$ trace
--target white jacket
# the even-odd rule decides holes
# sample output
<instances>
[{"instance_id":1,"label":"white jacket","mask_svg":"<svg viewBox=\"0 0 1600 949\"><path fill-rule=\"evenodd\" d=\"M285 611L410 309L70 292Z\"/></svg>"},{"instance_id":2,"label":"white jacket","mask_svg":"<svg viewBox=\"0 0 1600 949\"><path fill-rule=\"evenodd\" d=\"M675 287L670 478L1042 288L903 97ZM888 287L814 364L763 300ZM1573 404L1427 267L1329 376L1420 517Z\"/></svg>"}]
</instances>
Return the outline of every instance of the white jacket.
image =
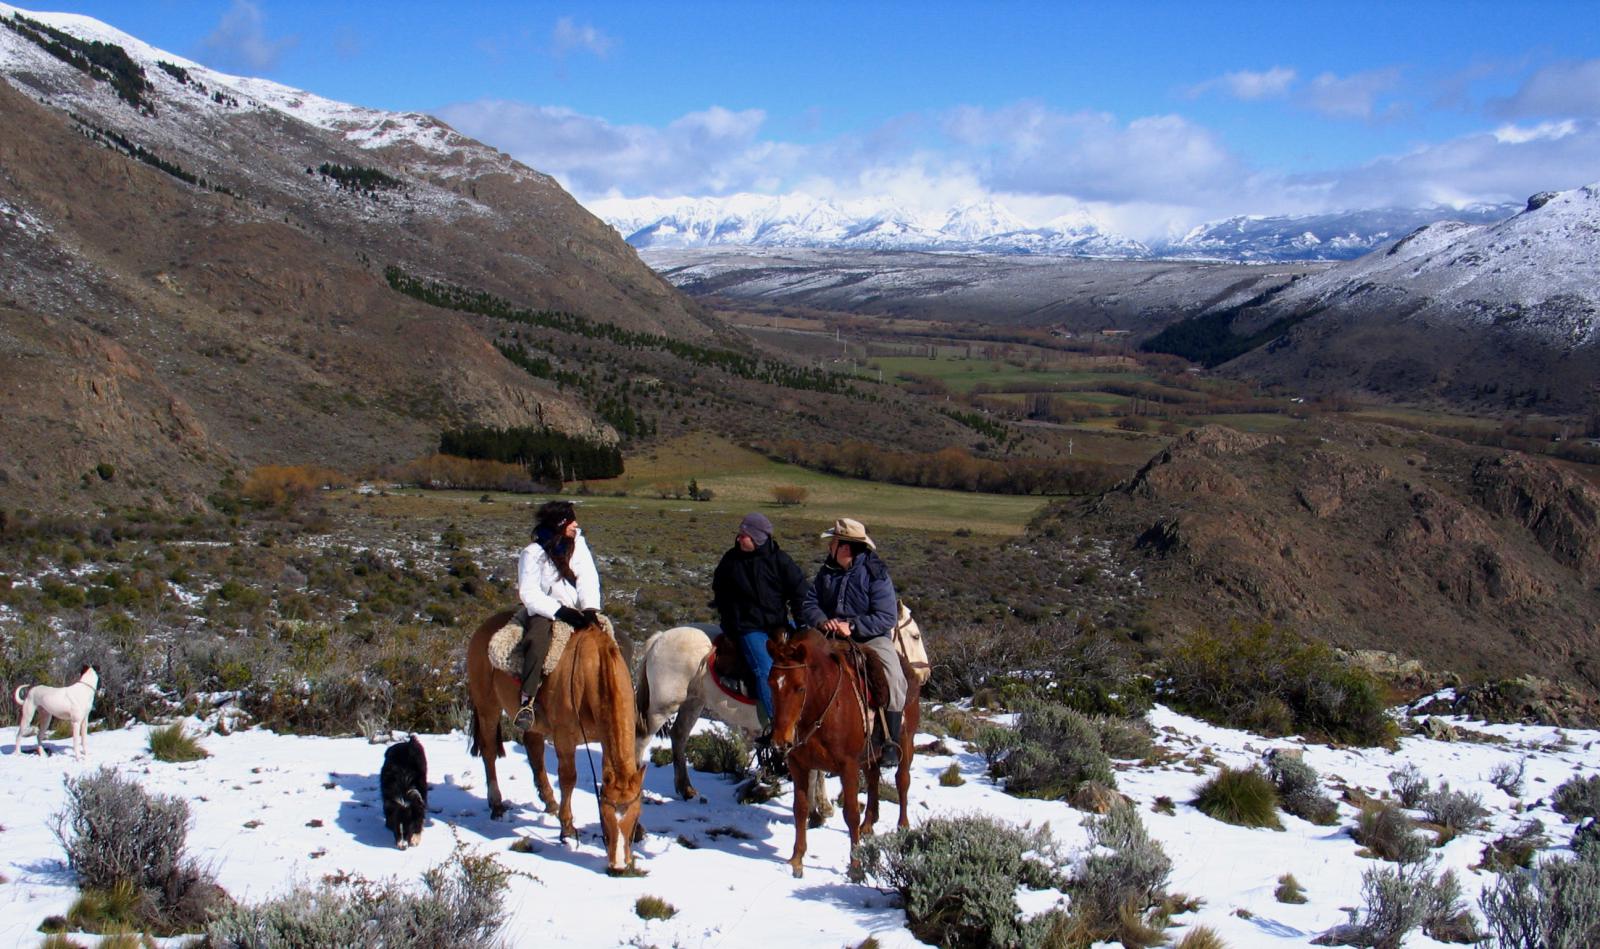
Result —
<instances>
[{"instance_id":1,"label":"white jacket","mask_svg":"<svg viewBox=\"0 0 1600 949\"><path fill-rule=\"evenodd\" d=\"M532 613L552 619L562 605L578 610L599 609L601 605L600 585L596 565L580 528L573 542L574 548L569 564L576 577L576 585L563 578L553 561L539 544L531 543L520 552L518 564L518 591L522 604Z\"/></svg>"}]
</instances>

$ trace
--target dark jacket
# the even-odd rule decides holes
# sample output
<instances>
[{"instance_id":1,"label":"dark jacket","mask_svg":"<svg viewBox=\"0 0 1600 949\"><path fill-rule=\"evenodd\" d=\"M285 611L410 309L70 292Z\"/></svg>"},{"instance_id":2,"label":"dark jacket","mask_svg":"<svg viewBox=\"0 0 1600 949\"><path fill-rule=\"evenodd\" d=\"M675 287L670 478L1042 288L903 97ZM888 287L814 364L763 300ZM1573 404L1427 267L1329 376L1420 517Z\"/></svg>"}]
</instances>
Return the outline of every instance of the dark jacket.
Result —
<instances>
[{"instance_id":1,"label":"dark jacket","mask_svg":"<svg viewBox=\"0 0 1600 949\"><path fill-rule=\"evenodd\" d=\"M773 540L769 539L749 553L740 550L736 545L724 554L714 573L712 582L713 606L717 609L723 630L730 633L788 628L791 615L798 619L800 605L806 584L803 572Z\"/></svg>"},{"instance_id":2,"label":"dark jacket","mask_svg":"<svg viewBox=\"0 0 1600 949\"><path fill-rule=\"evenodd\" d=\"M804 625L816 627L828 619L844 619L850 622L853 638L862 641L892 633L897 618L896 595L886 564L872 551L868 550L856 555L847 571L828 559L805 592L801 616Z\"/></svg>"}]
</instances>

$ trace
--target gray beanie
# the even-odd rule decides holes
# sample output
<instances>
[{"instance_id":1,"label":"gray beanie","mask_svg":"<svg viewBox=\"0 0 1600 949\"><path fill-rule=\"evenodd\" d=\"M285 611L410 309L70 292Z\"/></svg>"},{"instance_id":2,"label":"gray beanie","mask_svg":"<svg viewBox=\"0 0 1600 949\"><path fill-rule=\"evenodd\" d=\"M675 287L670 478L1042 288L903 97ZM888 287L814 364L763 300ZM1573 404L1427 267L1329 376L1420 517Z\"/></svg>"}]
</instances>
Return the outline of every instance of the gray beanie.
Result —
<instances>
[{"instance_id":1,"label":"gray beanie","mask_svg":"<svg viewBox=\"0 0 1600 949\"><path fill-rule=\"evenodd\" d=\"M769 519L763 514L756 512L747 515L740 523L740 532L750 537L757 546L764 544L772 537L773 527Z\"/></svg>"}]
</instances>

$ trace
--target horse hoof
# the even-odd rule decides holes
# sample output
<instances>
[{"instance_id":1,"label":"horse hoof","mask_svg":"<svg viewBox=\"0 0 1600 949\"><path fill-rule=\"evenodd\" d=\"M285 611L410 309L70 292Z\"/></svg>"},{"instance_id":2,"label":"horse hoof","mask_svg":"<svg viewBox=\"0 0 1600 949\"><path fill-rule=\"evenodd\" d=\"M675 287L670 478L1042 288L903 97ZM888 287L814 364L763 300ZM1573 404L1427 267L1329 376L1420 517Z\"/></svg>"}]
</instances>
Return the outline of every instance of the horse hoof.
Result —
<instances>
[{"instance_id":1,"label":"horse hoof","mask_svg":"<svg viewBox=\"0 0 1600 949\"><path fill-rule=\"evenodd\" d=\"M697 790L691 785L687 785L679 791L680 798L687 801L692 800L699 796Z\"/></svg>"},{"instance_id":2,"label":"horse hoof","mask_svg":"<svg viewBox=\"0 0 1600 949\"><path fill-rule=\"evenodd\" d=\"M808 828L813 829L821 828L825 825L826 821L825 817L820 814L812 814L808 816L807 824Z\"/></svg>"},{"instance_id":3,"label":"horse hoof","mask_svg":"<svg viewBox=\"0 0 1600 949\"><path fill-rule=\"evenodd\" d=\"M638 843L643 841L646 835L646 831L642 823L636 823L631 837L632 843Z\"/></svg>"},{"instance_id":4,"label":"horse hoof","mask_svg":"<svg viewBox=\"0 0 1600 949\"><path fill-rule=\"evenodd\" d=\"M792 865L792 876L798 879L803 877L803 867L797 863Z\"/></svg>"}]
</instances>

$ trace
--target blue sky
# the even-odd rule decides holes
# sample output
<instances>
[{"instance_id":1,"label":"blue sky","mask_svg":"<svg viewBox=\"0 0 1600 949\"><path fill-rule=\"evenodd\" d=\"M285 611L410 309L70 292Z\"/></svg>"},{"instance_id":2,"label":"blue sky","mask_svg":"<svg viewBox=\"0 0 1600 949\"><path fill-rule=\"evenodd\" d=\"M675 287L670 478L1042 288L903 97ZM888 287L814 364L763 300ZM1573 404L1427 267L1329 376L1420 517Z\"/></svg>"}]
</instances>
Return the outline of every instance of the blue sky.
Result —
<instances>
[{"instance_id":1,"label":"blue sky","mask_svg":"<svg viewBox=\"0 0 1600 949\"><path fill-rule=\"evenodd\" d=\"M297 0L64 0L52 8L92 15L156 45L225 71L262 76L332 98L380 108L429 112L555 176L580 198L803 192L845 200L881 199L930 208L991 197L1033 221L1085 208L1125 232L1145 236L1234 213L1294 213L1353 207L1505 201L1600 180L1600 31L1593 3L1097 3L1042 2L668 3L314 3Z\"/></svg>"}]
</instances>

